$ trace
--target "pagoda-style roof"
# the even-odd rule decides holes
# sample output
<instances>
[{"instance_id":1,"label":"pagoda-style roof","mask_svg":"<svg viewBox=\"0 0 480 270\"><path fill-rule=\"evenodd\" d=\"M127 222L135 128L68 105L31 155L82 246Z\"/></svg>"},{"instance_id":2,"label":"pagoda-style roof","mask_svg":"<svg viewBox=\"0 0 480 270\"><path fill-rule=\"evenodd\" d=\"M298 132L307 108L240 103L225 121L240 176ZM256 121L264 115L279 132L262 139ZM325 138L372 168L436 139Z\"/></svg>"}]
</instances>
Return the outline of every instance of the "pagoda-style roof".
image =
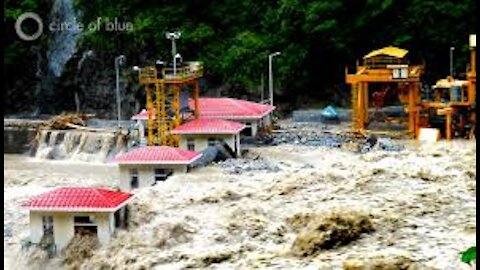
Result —
<instances>
[{"instance_id":1,"label":"pagoda-style roof","mask_svg":"<svg viewBox=\"0 0 480 270\"><path fill-rule=\"evenodd\" d=\"M407 50L392 46L388 46L381 49L375 50L364 56L363 59L368 59L377 56L383 56L381 55L388 56L398 58L404 58L405 56L408 52L408 50Z\"/></svg>"}]
</instances>

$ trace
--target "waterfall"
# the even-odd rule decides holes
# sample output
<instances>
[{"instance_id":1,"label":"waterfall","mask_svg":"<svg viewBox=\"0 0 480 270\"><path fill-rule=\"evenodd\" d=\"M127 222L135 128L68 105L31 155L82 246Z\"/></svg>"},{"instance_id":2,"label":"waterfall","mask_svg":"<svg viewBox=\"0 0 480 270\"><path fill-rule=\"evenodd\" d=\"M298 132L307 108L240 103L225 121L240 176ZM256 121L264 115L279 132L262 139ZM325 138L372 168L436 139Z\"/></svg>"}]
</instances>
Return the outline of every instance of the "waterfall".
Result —
<instances>
[{"instance_id":1,"label":"waterfall","mask_svg":"<svg viewBox=\"0 0 480 270\"><path fill-rule=\"evenodd\" d=\"M61 31L53 31L47 54L49 72L51 72L55 77L59 77L62 75L63 69L66 64L76 51L77 40L81 31L76 27L72 27L67 30L65 29ZM62 23L72 25L78 25L77 14L73 5L73 0L55 0L54 4L53 4L50 16L50 21L54 23L60 24Z\"/></svg>"},{"instance_id":2,"label":"waterfall","mask_svg":"<svg viewBox=\"0 0 480 270\"><path fill-rule=\"evenodd\" d=\"M109 158L117 154L126 150L127 142L124 135L118 133L108 132L94 132L71 130L40 130L38 145L35 154L35 158L40 159L69 160L75 161L104 162Z\"/></svg>"},{"instance_id":3,"label":"waterfall","mask_svg":"<svg viewBox=\"0 0 480 270\"><path fill-rule=\"evenodd\" d=\"M36 48L37 62L37 67L36 76L39 81L35 92L36 100L36 106L34 116L42 113L54 97L55 91L55 85L58 78L62 75L65 66L74 55L77 49L77 42L81 32L78 26L78 15L74 7L73 0L55 0L50 11L47 30L52 30L49 34L49 38L46 49ZM62 25L72 25L76 27L59 27ZM50 29L50 24L55 26Z\"/></svg>"}]
</instances>

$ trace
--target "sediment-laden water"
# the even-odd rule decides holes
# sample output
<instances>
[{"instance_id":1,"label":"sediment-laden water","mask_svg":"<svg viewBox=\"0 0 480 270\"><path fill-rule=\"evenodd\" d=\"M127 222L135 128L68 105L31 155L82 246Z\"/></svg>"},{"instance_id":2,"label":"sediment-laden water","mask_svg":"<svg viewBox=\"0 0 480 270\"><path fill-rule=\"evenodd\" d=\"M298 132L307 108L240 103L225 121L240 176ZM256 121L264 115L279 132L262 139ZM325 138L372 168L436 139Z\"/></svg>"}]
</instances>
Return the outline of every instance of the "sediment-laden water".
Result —
<instances>
[{"instance_id":1,"label":"sediment-laden water","mask_svg":"<svg viewBox=\"0 0 480 270\"><path fill-rule=\"evenodd\" d=\"M28 237L28 213L19 206L20 201L56 186L74 185L115 187L117 179L115 166L66 161L42 160L20 156L5 155L4 173L5 177L4 256L13 264L29 259L35 265L52 269L66 269L75 265L83 269L98 269L106 265L118 269L171 269L199 268L220 269L340 269L369 259L377 264L381 257L396 262L400 260L413 261L422 269L472 269L460 261L460 252L476 243L476 142L469 141L440 142L434 145L422 146L402 141L408 147L401 151L388 151L376 150L361 155L347 150L297 145L284 145L254 148L244 158L259 158L277 166L279 170L250 171L239 174L231 174L225 164L196 169L186 175L176 175L155 186L136 191L137 197L132 206L131 228L126 232L119 232L109 245L99 248L90 259L75 261L68 266L62 264L62 257L45 262L42 255L19 253L21 239ZM343 211L360 212L374 227L353 234L346 244L325 249L314 245L301 247L302 250L313 248L308 256L299 256L294 245L300 233L305 237L325 237L304 217L334 215ZM334 233L339 225L320 219L317 223ZM48 140L58 140L58 133ZM356 230L354 225L347 230Z\"/></svg>"}]
</instances>

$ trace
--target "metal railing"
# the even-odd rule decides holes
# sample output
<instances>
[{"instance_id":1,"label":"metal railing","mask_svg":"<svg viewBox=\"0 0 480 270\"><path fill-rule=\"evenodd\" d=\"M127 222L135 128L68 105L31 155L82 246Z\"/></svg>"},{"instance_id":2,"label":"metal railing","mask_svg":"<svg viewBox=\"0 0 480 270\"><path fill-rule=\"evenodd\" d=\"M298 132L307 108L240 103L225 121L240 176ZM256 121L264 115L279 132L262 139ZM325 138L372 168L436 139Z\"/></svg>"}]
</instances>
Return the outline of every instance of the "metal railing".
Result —
<instances>
[{"instance_id":1,"label":"metal railing","mask_svg":"<svg viewBox=\"0 0 480 270\"><path fill-rule=\"evenodd\" d=\"M146 68L141 68L139 72L139 79L140 83L154 83L157 79L157 72L155 68L153 67L144 67Z\"/></svg>"},{"instance_id":2,"label":"metal railing","mask_svg":"<svg viewBox=\"0 0 480 270\"><path fill-rule=\"evenodd\" d=\"M183 80L197 78L203 76L203 66L198 62L185 62L186 66L176 68L175 70L169 67L161 69L161 75L163 79L168 80ZM158 78L157 73L157 69L154 67L146 67L139 70L139 79L140 83L148 84L157 82Z\"/></svg>"},{"instance_id":3,"label":"metal railing","mask_svg":"<svg viewBox=\"0 0 480 270\"><path fill-rule=\"evenodd\" d=\"M162 71L163 78L167 80L181 80L193 78L197 78L203 76L203 66L198 62L186 62L187 66L176 68L175 72L177 73L175 75L174 73L174 69L172 68L164 68Z\"/></svg>"}]
</instances>

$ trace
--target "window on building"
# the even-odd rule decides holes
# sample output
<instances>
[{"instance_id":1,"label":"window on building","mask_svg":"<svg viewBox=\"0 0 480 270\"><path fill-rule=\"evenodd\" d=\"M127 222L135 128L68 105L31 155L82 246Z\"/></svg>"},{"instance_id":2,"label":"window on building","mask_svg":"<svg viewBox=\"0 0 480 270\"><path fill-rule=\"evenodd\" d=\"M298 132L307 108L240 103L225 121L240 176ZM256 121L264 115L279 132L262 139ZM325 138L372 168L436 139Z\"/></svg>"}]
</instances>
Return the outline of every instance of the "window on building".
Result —
<instances>
[{"instance_id":1,"label":"window on building","mask_svg":"<svg viewBox=\"0 0 480 270\"><path fill-rule=\"evenodd\" d=\"M245 123L246 127L241 131L241 135L243 135L248 137L252 136L252 133L253 131L251 123Z\"/></svg>"},{"instance_id":2,"label":"window on building","mask_svg":"<svg viewBox=\"0 0 480 270\"><path fill-rule=\"evenodd\" d=\"M42 219L43 227L43 231L44 235L53 234L53 216L43 216Z\"/></svg>"},{"instance_id":3,"label":"window on building","mask_svg":"<svg viewBox=\"0 0 480 270\"><path fill-rule=\"evenodd\" d=\"M216 139L214 138L209 138L208 141L208 146L214 146L216 143Z\"/></svg>"},{"instance_id":4,"label":"window on building","mask_svg":"<svg viewBox=\"0 0 480 270\"><path fill-rule=\"evenodd\" d=\"M188 138L187 141L187 149L191 151L195 151L195 142L193 138Z\"/></svg>"},{"instance_id":5,"label":"window on building","mask_svg":"<svg viewBox=\"0 0 480 270\"><path fill-rule=\"evenodd\" d=\"M95 217L93 216L74 216L74 233L76 234L83 235L87 235L96 234L97 232L97 225L95 222Z\"/></svg>"},{"instance_id":6,"label":"window on building","mask_svg":"<svg viewBox=\"0 0 480 270\"><path fill-rule=\"evenodd\" d=\"M168 175L167 174L165 169L160 169L156 168L155 170L154 168L154 173L155 181L165 181Z\"/></svg>"},{"instance_id":7,"label":"window on building","mask_svg":"<svg viewBox=\"0 0 480 270\"><path fill-rule=\"evenodd\" d=\"M115 228L124 227L126 226L126 223L127 207L124 206L116 211L114 214L114 218Z\"/></svg>"},{"instance_id":8,"label":"window on building","mask_svg":"<svg viewBox=\"0 0 480 270\"><path fill-rule=\"evenodd\" d=\"M75 216L74 219L74 223L77 224L94 224L95 222L94 217L88 216Z\"/></svg>"},{"instance_id":9,"label":"window on building","mask_svg":"<svg viewBox=\"0 0 480 270\"><path fill-rule=\"evenodd\" d=\"M130 184L132 189L134 188L138 188L139 186L139 182L138 169L130 169L129 174L130 172Z\"/></svg>"}]
</instances>

